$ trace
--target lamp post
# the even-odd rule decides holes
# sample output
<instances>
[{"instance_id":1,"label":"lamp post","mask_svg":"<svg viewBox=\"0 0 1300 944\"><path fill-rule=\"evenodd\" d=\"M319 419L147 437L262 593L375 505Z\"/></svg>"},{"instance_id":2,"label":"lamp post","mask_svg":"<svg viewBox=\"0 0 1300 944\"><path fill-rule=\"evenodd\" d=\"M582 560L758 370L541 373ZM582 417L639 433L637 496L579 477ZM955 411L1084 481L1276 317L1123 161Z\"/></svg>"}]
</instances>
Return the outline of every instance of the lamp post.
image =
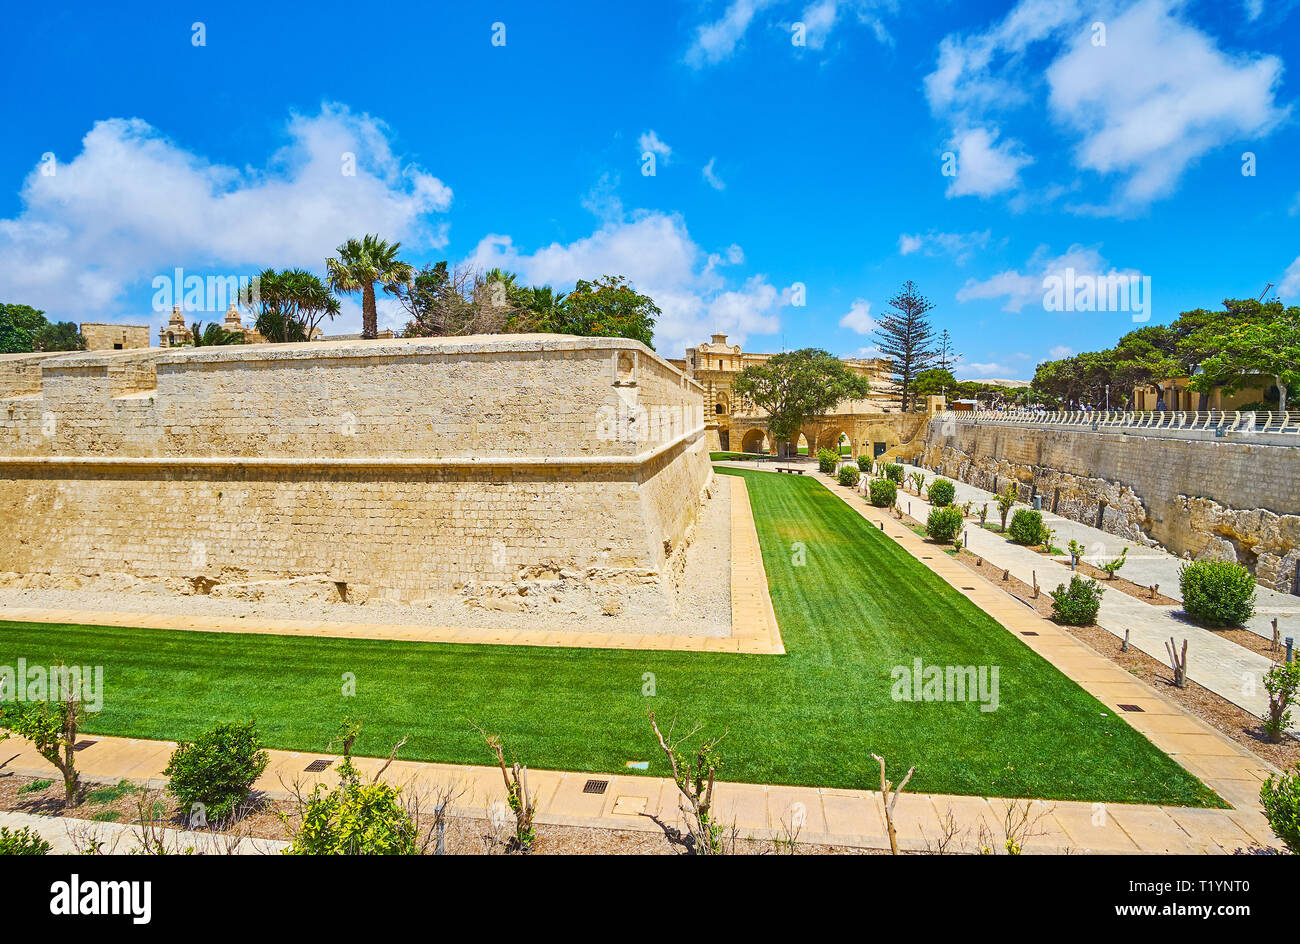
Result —
<instances>
[{"instance_id":1,"label":"lamp post","mask_svg":"<svg viewBox=\"0 0 1300 944\"><path fill-rule=\"evenodd\" d=\"M1105 387L1105 407L1108 412L1109 409L1109 383Z\"/></svg>"}]
</instances>

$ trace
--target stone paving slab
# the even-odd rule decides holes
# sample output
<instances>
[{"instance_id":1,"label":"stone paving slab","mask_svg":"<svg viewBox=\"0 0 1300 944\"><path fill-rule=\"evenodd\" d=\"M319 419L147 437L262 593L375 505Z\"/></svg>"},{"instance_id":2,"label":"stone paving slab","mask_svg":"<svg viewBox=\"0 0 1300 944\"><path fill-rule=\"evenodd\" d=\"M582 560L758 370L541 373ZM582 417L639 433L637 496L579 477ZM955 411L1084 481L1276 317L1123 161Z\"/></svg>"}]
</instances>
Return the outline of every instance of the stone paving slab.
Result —
<instances>
[{"instance_id":1,"label":"stone paving slab","mask_svg":"<svg viewBox=\"0 0 1300 944\"><path fill-rule=\"evenodd\" d=\"M1273 663L1270 659L1179 617L1175 608L1154 606L1112 589L1103 598L1097 624L1122 639L1128 630L1131 645L1165 665L1172 665L1164 646L1171 636L1180 644L1186 638L1189 643L1189 678L1221 697L1261 718L1267 714L1268 697L1262 679ZM1071 573L1067 563L1010 542L997 533L980 528L977 523L968 523L965 529L968 549L983 557L992 571L1006 570L1027 584L1036 577L1044 591L1069 581ZM907 500L913 504L912 516L924 521L932 506L924 499L908 493ZM1069 521L1044 513L1045 521ZM927 483L938 476L927 472ZM970 486L965 486L968 493L980 492ZM1260 587L1260 593L1279 595Z\"/></svg>"},{"instance_id":2,"label":"stone paving slab","mask_svg":"<svg viewBox=\"0 0 1300 944\"><path fill-rule=\"evenodd\" d=\"M1095 803L1079 801L1022 801L972 796L903 793L894 811L901 849L922 852L940 840L950 810L960 833L953 851L975 851L981 822L995 845L1002 842L1002 825L1009 806L1028 802L1039 820L1025 852L1187 853L1232 851L1256 846L1279 847L1261 813L1248 802L1258 794L1259 779L1225 781L1208 770L1203 777L1222 794L1241 792L1243 808L1234 810L1168 808L1150 805ZM889 847L879 791L720 782L716 787L718 822L735 827L739 838L783 839L797 826L798 841L878 849ZM542 824L582 826L656 833L682 822L677 788L669 779L637 775L528 770L529 788L538 799L537 821ZM388 766L383 779L432 803L441 789L451 790L455 809L464 815L481 818L501 815L506 792L499 767L395 760ZM89 781L116 782L123 779L160 788L166 780L162 773L174 744L87 734L94 743L77 754ZM316 784L337 785L338 757L329 754L271 749L271 761L255 787L281 799L298 789L308 793ZM49 778L55 771L28 743L14 737L0 747L0 772ZM353 759L367 780L386 763L378 758ZM307 765L318 758L332 761L324 772L306 772ZM603 793L585 792L589 780L608 781Z\"/></svg>"},{"instance_id":3,"label":"stone paving slab","mask_svg":"<svg viewBox=\"0 0 1300 944\"><path fill-rule=\"evenodd\" d=\"M785 649L771 599L747 489L742 478L728 477L731 494L731 577L732 635L726 638L675 634L660 636L599 632L533 631L498 631L466 628L241 617L182 616L94 610L79 610L0 606L0 621L58 623L190 631L290 635L492 645L725 652L783 656Z\"/></svg>"}]
</instances>

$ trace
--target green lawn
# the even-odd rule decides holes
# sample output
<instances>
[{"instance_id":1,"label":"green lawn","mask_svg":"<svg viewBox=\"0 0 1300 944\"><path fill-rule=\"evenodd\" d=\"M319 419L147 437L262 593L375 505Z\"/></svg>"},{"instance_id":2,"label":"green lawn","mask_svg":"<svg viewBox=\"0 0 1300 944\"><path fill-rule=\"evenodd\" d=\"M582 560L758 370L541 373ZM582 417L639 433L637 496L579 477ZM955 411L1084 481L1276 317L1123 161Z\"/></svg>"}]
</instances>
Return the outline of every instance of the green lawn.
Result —
<instances>
[{"instance_id":1,"label":"green lawn","mask_svg":"<svg viewBox=\"0 0 1300 944\"><path fill-rule=\"evenodd\" d=\"M0 623L0 663L64 661L105 666L105 709L86 726L93 732L151 738L189 738L216 720L255 716L270 746L323 751L344 713L366 718L357 753L383 756L398 737L410 735L402 758L483 763L490 759L470 721L500 733L519 758L533 767L622 772L627 761L650 760L649 773L666 774L645 718L647 709L729 732L722 743L724 779L861 788L879 785L872 751L885 756L896 779L910 764L918 767L909 789L928 792L1204 805L1218 803L1213 793L810 478L719 469L747 479L787 656L767 656L433 644ZM976 702L894 702L890 669L920 656L927 665L997 665L1000 669L1000 709L983 713ZM342 676L355 673L356 697L341 696ZM646 673L653 673L657 695L643 696ZM794 567L795 542L803 542L805 565Z\"/></svg>"},{"instance_id":2,"label":"green lawn","mask_svg":"<svg viewBox=\"0 0 1300 944\"><path fill-rule=\"evenodd\" d=\"M727 452L710 452L710 460L714 462L720 461L737 460L755 460L768 457L766 454L755 454L739 452Z\"/></svg>"}]
</instances>

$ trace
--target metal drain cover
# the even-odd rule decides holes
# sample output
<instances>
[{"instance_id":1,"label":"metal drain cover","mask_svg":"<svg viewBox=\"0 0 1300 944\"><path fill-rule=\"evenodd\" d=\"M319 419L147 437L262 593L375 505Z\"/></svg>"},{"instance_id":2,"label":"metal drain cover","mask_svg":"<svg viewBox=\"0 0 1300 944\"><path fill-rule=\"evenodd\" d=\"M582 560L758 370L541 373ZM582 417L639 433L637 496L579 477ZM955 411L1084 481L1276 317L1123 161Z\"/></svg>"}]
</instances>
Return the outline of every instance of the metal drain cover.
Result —
<instances>
[{"instance_id":1,"label":"metal drain cover","mask_svg":"<svg viewBox=\"0 0 1300 944\"><path fill-rule=\"evenodd\" d=\"M1040 634L1035 631L1021 631L1021 636L1037 636Z\"/></svg>"},{"instance_id":2,"label":"metal drain cover","mask_svg":"<svg viewBox=\"0 0 1300 944\"><path fill-rule=\"evenodd\" d=\"M1144 709L1137 705L1131 704L1119 704L1118 706L1122 711L1129 712L1144 712Z\"/></svg>"},{"instance_id":3,"label":"metal drain cover","mask_svg":"<svg viewBox=\"0 0 1300 944\"><path fill-rule=\"evenodd\" d=\"M308 764L305 769L306 772L321 772L327 769L333 762L332 760L322 759L317 759Z\"/></svg>"},{"instance_id":4,"label":"metal drain cover","mask_svg":"<svg viewBox=\"0 0 1300 944\"><path fill-rule=\"evenodd\" d=\"M583 788L583 794L604 794L609 784L609 780L597 780L593 779L586 782Z\"/></svg>"}]
</instances>

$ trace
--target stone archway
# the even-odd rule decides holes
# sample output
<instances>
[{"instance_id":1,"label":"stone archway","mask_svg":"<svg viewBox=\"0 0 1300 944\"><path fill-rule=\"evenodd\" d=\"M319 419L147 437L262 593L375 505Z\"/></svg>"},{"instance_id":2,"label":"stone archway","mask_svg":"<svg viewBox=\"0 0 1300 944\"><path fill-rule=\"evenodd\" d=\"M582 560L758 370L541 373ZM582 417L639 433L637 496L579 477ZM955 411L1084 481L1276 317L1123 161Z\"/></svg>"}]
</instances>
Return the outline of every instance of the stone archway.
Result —
<instances>
[{"instance_id":1,"label":"stone archway","mask_svg":"<svg viewBox=\"0 0 1300 944\"><path fill-rule=\"evenodd\" d=\"M747 453L765 453L768 451L765 447L766 435L765 431L760 428L751 428L744 433L740 440L741 447L741 451Z\"/></svg>"}]
</instances>

